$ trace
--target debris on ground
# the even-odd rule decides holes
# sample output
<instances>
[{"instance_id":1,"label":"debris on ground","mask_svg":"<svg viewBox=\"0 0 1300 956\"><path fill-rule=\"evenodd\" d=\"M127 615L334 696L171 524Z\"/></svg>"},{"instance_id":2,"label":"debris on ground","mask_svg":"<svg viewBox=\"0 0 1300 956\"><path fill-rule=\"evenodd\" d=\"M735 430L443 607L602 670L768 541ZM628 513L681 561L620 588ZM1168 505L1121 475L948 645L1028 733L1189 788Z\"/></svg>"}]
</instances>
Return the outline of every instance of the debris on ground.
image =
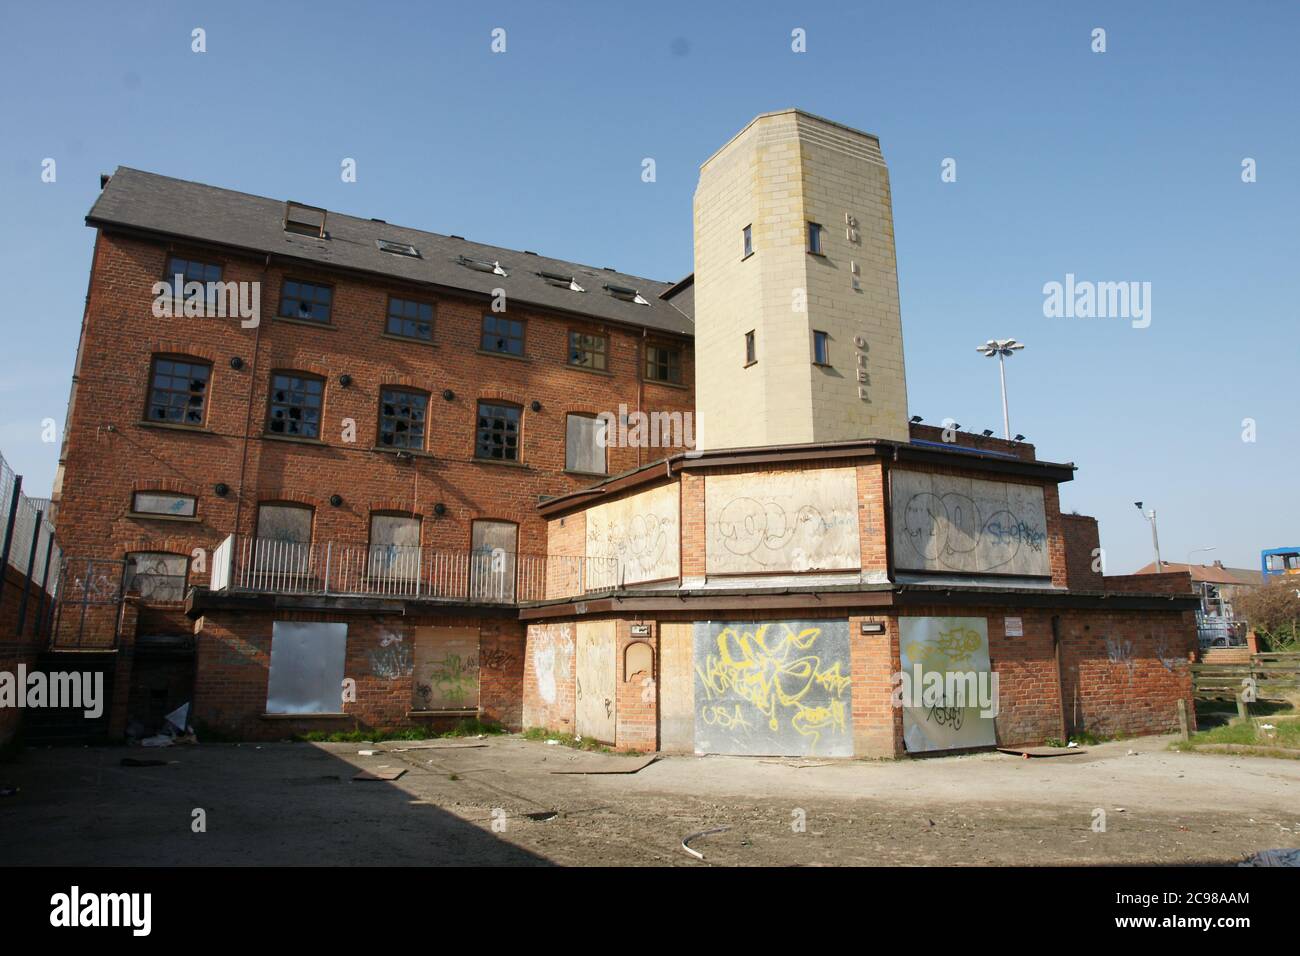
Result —
<instances>
[{"instance_id":1,"label":"debris on ground","mask_svg":"<svg viewBox=\"0 0 1300 956\"><path fill-rule=\"evenodd\" d=\"M605 758L609 761L593 765L589 764L584 767L549 770L550 774L633 774L638 772L658 760L658 755L652 755L633 762L628 761L625 757L613 757Z\"/></svg>"},{"instance_id":2,"label":"debris on ground","mask_svg":"<svg viewBox=\"0 0 1300 956\"><path fill-rule=\"evenodd\" d=\"M1246 858L1239 866L1246 867L1300 867L1300 849L1277 848L1260 851Z\"/></svg>"},{"instance_id":3,"label":"debris on ground","mask_svg":"<svg viewBox=\"0 0 1300 956\"><path fill-rule=\"evenodd\" d=\"M688 835L681 841L682 848L689 854L700 860L704 859L703 853L688 846L691 841L698 838L723 832L729 831L732 827L725 825L706 829L695 832Z\"/></svg>"},{"instance_id":4,"label":"debris on ground","mask_svg":"<svg viewBox=\"0 0 1300 956\"><path fill-rule=\"evenodd\" d=\"M1026 758L1037 758L1056 757L1070 755L1087 754L1087 750L1079 747L1072 741L1068 748L1056 747L1000 747L996 748L998 752L1009 755Z\"/></svg>"},{"instance_id":5,"label":"debris on ground","mask_svg":"<svg viewBox=\"0 0 1300 956\"><path fill-rule=\"evenodd\" d=\"M357 753L360 756L375 756L379 751L372 749L368 749L366 750L358 750Z\"/></svg>"}]
</instances>

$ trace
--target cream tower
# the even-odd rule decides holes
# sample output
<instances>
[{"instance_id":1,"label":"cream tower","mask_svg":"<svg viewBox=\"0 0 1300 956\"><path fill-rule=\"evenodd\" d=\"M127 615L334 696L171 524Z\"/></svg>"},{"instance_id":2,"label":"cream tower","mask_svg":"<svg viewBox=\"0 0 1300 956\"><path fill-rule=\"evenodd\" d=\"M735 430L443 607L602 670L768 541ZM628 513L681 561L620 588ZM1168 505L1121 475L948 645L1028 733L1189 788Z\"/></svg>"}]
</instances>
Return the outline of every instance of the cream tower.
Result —
<instances>
[{"instance_id":1,"label":"cream tower","mask_svg":"<svg viewBox=\"0 0 1300 956\"><path fill-rule=\"evenodd\" d=\"M694 200L697 448L710 449L878 438L908 440L908 421L889 177L877 137L792 109L759 115L702 165Z\"/></svg>"}]
</instances>

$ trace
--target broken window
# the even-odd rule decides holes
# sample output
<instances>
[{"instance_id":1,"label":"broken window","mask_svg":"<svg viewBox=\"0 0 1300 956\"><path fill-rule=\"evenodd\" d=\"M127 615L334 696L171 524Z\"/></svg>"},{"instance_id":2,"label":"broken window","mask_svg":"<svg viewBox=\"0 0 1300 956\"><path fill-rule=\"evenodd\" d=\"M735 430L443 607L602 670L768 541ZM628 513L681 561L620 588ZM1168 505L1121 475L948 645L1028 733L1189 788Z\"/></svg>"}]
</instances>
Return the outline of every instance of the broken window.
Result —
<instances>
[{"instance_id":1,"label":"broken window","mask_svg":"<svg viewBox=\"0 0 1300 956\"><path fill-rule=\"evenodd\" d=\"M332 290L329 286L292 279L285 279L283 284L279 312L280 317L326 324L330 324L332 303Z\"/></svg>"},{"instance_id":2,"label":"broken window","mask_svg":"<svg viewBox=\"0 0 1300 956\"><path fill-rule=\"evenodd\" d=\"M472 522L470 592L471 600L492 603L513 603L515 594L515 578L517 535L517 526L509 522L483 520Z\"/></svg>"},{"instance_id":3,"label":"broken window","mask_svg":"<svg viewBox=\"0 0 1300 956\"><path fill-rule=\"evenodd\" d=\"M481 350L519 356L524 355L524 327L522 322L489 314L483 316L481 342Z\"/></svg>"},{"instance_id":4,"label":"broken window","mask_svg":"<svg viewBox=\"0 0 1300 956\"><path fill-rule=\"evenodd\" d=\"M267 714L330 714L342 712L342 687L346 649L347 623L299 622L276 621L273 627L266 710Z\"/></svg>"},{"instance_id":5,"label":"broken window","mask_svg":"<svg viewBox=\"0 0 1300 956\"><path fill-rule=\"evenodd\" d=\"M390 296L388 303L386 334L426 341L432 341L433 304Z\"/></svg>"},{"instance_id":6,"label":"broken window","mask_svg":"<svg viewBox=\"0 0 1300 956\"><path fill-rule=\"evenodd\" d=\"M519 433L521 409L517 406L492 404L488 402L478 402L475 458L505 461L519 461Z\"/></svg>"},{"instance_id":7,"label":"broken window","mask_svg":"<svg viewBox=\"0 0 1300 956\"><path fill-rule=\"evenodd\" d=\"M391 448L423 450L425 443L425 431L428 396L421 393L395 388L383 388L381 392L381 412L379 430L379 442L382 447Z\"/></svg>"},{"instance_id":8,"label":"broken window","mask_svg":"<svg viewBox=\"0 0 1300 956\"><path fill-rule=\"evenodd\" d=\"M158 357L154 359L151 372L147 421L201 427L204 422L205 399L211 371L210 364L183 358Z\"/></svg>"},{"instance_id":9,"label":"broken window","mask_svg":"<svg viewBox=\"0 0 1300 956\"><path fill-rule=\"evenodd\" d=\"M681 384L681 356L680 349L668 346L651 344L646 347L645 378L648 380L676 384Z\"/></svg>"},{"instance_id":10,"label":"broken window","mask_svg":"<svg viewBox=\"0 0 1300 956\"><path fill-rule=\"evenodd\" d=\"M187 556L163 553L139 552L127 555L126 578L126 593L139 595L145 601L168 603L181 602L184 598L189 560Z\"/></svg>"},{"instance_id":11,"label":"broken window","mask_svg":"<svg viewBox=\"0 0 1300 956\"><path fill-rule=\"evenodd\" d=\"M277 372L272 374L267 429L270 434L318 439L324 386L323 379L294 372Z\"/></svg>"},{"instance_id":12,"label":"broken window","mask_svg":"<svg viewBox=\"0 0 1300 956\"><path fill-rule=\"evenodd\" d=\"M607 370L607 336L569 331L569 364L580 367L601 371Z\"/></svg>"},{"instance_id":13,"label":"broken window","mask_svg":"<svg viewBox=\"0 0 1300 956\"><path fill-rule=\"evenodd\" d=\"M566 418L566 470L588 474L605 474L607 470L605 445L606 421L595 416L583 414L568 414Z\"/></svg>"}]
</instances>

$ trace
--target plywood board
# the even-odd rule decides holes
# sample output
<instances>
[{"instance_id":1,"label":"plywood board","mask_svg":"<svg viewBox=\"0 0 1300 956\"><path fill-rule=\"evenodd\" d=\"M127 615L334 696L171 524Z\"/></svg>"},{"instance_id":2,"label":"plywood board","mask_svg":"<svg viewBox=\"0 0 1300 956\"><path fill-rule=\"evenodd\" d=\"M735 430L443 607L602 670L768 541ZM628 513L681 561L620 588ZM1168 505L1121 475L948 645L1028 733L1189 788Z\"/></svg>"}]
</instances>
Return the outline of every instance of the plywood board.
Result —
<instances>
[{"instance_id":1,"label":"plywood board","mask_svg":"<svg viewBox=\"0 0 1300 956\"><path fill-rule=\"evenodd\" d=\"M680 573L680 494L678 485L674 483L590 508L586 513L587 588L591 590L614 586L677 578Z\"/></svg>"},{"instance_id":2,"label":"plywood board","mask_svg":"<svg viewBox=\"0 0 1300 956\"><path fill-rule=\"evenodd\" d=\"M1007 574L1026 576L1050 576L1044 501L1042 487L894 469L891 475L895 567L903 569L942 572Z\"/></svg>"},{"instance_id":3,"label":"plywood board","mask_svg":"<svg viewBox=\"0 0 1300 956\"><path fill-rule=\"evenodd\" d=\"M437 627L416 627L414 634L414 669L412 685L412 709L425 711L444 710L477 710L479 701L480 674L479 655L479 634L477 628Z\"/></svg>"},{"instance_id":4,"label":"plywood board","mask_svg":"<svg viewBox=\"0 0 1300 956\"><path fill-rule=\"evenodd\" d=\"M926 673L949 674L983 674L986 683L991 670L986 619L979 617L903 617L899 618L901 667L910 682L924 687ZM956 699L945 699L930 706L903 706L904 743L909 752L930 752L991 746L996 743L995 717L981 715L981 706L956 706Z\"/></svg>"},{"instance_id":5,"label":"plywood board","mask_svg":"<svg viewBox=\"0 0 1300 956\"><path fill-rule=\"evenodd\" d=\"M693 624L689 622L661 622L659 626L660 663L659 670L659 695L660 748L665 751L692 753L694 749L694 695Z\"/></svg>"},{"instance_id":6,"label":"plywood board","mask_svg":"<svg viewBox=\"0 0 1300 956\"><path fill-rule=\"evenodd\" d=\"M616 672L615 649L615 621L598 621L594 622L578 622L577 627L575 702L577 735L607 743L615 742L615 688Z\"/></svg>"},{"instance_id":7,"label":"plywood board","mask_svg":"<svg viewBox=\"0 0 1300 956\"><path fill-rule=\"evenodd\" d=\"M695 748L697 753L793 756L851 756L853 752L850 649L847 620L780 620L765 622L702 621L694 624L694 663Z\"/></svg>"},{"instance_id":8,"label":"plywood board","mask_svg":"<svg viewBox=\"0 0 1300 956\"><path fill-rule=\"evenodd\" d=\"M527 654L525 664L524 722L527 727L541 727L570 733L574 729L575 625L566 623L529 624L527 635Z\"/></svg>"},{"instance_id":9,"label":"plywood board","mask_svg":"<svg viewBox=\"0 0 1300 956\"><path fill-rule=\"evenodd\" d=\"M779 573L861 568L858 522L856 470L849 468L772 471L735 475L711 475L705 480L707 572L713 574Z\"/></svg>"},{"instance_id":10,"label":"plywood board","mask_svg":"<svg viewBox=\"0 0 1300 956\"><path fill-rule=\"evenodd\" d=\"M268 680L267 713L277 714L338 713L342 711L342 685L348 625L341 623L275 621L273 625L272 646Z\"/></svg>"}]
</instances>

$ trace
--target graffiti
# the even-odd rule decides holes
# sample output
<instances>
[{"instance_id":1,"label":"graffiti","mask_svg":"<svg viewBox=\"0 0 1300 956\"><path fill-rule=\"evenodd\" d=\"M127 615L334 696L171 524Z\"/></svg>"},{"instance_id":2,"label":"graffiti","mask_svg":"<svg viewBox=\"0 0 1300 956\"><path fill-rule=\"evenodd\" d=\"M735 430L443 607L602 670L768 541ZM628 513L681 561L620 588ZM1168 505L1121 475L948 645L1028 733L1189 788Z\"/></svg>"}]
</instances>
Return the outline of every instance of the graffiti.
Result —
<instances>
[{"instance_id":1,"label":"graffiti","mask_svg":"<svg viewBox=\"0 0 1300 956\"><path fill-rule=\"evenodd\" d=\"M894 524L906 545L898 550L899 567L935 571L996 572L1045 576L1049 573L1045 509L1040 487L899 471L894 478Z\"/></svg>"},{"instance_id":2,"label":"graffiti","mask_svg":"<svg viewBox=\"0 0 1300 956\"><path fill-rule=\"evenodd\" d=\"M1168 646L1165 639L1161 639L1156 642L1155 649L1155 653L1160 663L1164 668L1172 673L1178 672L1181 668L1187 664L1187 660L1175 654L1173 655L1168 654Z\"/></svg>"},{"instance_id":3,"label":"graffiti","mask_svg":"<svg viewBox=\"0 0 1300 956\"><path fill-rule=\"evenodd\" d=\"M753 475L709 477L706 487L707 561L709 573L731 573L827 570L857 568L860 564L855 473L849 469L825 469L812 471L776 472L758 477Z\"/></svg>"},{"instance_id":4,"label":"graffiti","mask_svg":"<svg viewBox=\"0 0 1300 956\"><path fill-rule=\"evenodd\" d=\"M428 683L421 682L417 684L417 695L425 709L433 709L434 705L449 709L459 709L476 703L479 680L478 662L473 658L465 658L457 654L448 654L443 659L431 662L428 671Z\"/></svg>"},{"instance_id":5,"label":"graffiti","mask_svg":"<svg viewBox=\"0 0 1300 956\"><path fill-rule=\"evenodd\" d=\"M677 487L671 485L591 508L587 513L586 553L592 559L608 559L608 564L616 568L626 584L674 577L678 574L680 559L678 543L679 503ZM596 573L606 574L604 562L595 564Z\"/></svg>"},{"instance_id":6,"label":"graffiti","mask_svg":"<svg viewBox=\"0 0 1300 956\"><path fill-rule=\"evenodd\" d=\"M390 680L411 675L415 666L411 646L397 637L386 645L381 641L381 646L367 654L372 674L377 677Z\"/></svg>"},{"instance_id":7,"label":"graffiti","mask_svg":"<svg viewBox=\"0 0 1300 956\"><path fill-rule=\"evenodd\" d=\"M1133 677L1136 664L1133 655L1133 646L1131 641L1114 638L1106 638L1105 642L1107 659L1110 664L1124 667L1127 671L1130 683Z\"/></svg>"},{"instance_id":8,"label":"graffiti","mask_svg":"<svg viewBox=\"0 0 1300 956\"><path fill-rule=\"evenodd\" d=\"M952 707L943 707L936 704L930 708L927 714L927 720L931 720L941 726L947 726L953 731L960 731L964 722L966 708Z\"/></svg>"},{"instance_id":9,"label":"graffiti","mask_svg":"<svg viewBox=\"0 0 1300 956\"><path fill-rule=\"evenodd\" d=\"M519 660L516 655L498 648L488 648L480 650L479 658L476 666L490 670L509 670L515 667Z\"/></svg>"},{"instance_id":10,"label":"graffiti","mask_svg":"<svg viewBox=\"0 0 1300 956\"><path fill-rule=\"evenodd\" d=\"M758 742L728 742L742 749L722 752L784 752L783 748L812 754L828 734L840 748L852 751L848 733L850 678L847 672L847 622L777 622L773 623L725 625L703 642L697 633L696 664L696 701L702 724L726 729L749 728L765 728L765 745L777 747L773 750L745 750Z\"/></svg>"},{"instance_id":11,"label":"graffiti","mask_svg":"<svg viewBox=\"0 0 1300 956\"><path fill-rule=\"evenodd\" d=\"M987 645L985 639L976 629L963 625L957 625L946 631L939 631L938 636L932 639L908 641L904 649L910 662L922 664L924 670L946 670L954 665L970 664L974 655Z\"/></svg>"},{"instance_id":12,"label":"graffiti","mask_svg":"<svg viewBox=\"0 0 1300 956\"><path fill-rule=\"evenodd\" d=\"M529 641L531 646L533 665L539 696L547 705L555 705L557 694L557 674L563 679L567 679L570 671L574 648L573 632L570 624L547 626L534 626L529 628Z\"/></svg>"}]
</instances>

